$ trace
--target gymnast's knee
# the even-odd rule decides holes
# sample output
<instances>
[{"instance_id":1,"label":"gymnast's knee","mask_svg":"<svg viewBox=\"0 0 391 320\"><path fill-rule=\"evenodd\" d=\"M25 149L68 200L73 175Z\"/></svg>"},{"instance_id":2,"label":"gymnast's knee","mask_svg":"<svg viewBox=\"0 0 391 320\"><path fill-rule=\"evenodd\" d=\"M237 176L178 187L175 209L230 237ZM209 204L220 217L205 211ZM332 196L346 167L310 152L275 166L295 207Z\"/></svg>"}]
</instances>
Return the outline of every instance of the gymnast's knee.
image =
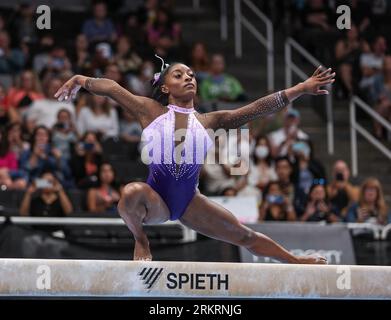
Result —
<instances>
[{"instance_id":1,"label":"gymnast's knee","mask_svg":"<svg viewBox=\"0 0 391 320\"><path fill-rule=\"evenodd\" d=\"M119 212L120 216L127 215L132 209L136 207L139 203L146 191L146 187L141 183L137 182L133 182L126 185L123 190L122 195L117 207Z\"/></svg>"}]
</instances>

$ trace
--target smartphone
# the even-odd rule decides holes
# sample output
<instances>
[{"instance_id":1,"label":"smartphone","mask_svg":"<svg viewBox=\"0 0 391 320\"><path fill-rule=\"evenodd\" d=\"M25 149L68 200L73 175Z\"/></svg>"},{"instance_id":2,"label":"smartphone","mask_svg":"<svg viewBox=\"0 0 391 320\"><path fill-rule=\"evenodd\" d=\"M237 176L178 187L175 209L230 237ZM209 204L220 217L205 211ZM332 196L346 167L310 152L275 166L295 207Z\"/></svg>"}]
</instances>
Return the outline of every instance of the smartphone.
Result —
<instances>
[{"instance_id":1,"label":"smartphone","mask_svg":"<svg viewBox=\"0 0 391 320\"><path fill-rule=\"evenodd\" d=\"M92 143L85 143L84 142L83 147L85 151L89 151L93 150L94 146L94 144Z\"/></svg>"},{"instance_id":2,"label":"smartphone","mask_svg":"<svg viewBox=\"0 0 391 320\"><path fill-rule=\"evenodd\" d=\"M35 184L38 189L51 188L53 187L52 183L46 180L47 179L38 178L36 179L35 180Z\"/></svg>"},{"instance_id":3,"label":"smartphone","mask_svg":"<svg viewBox=\"0 0 391 320\"><path fill-rule=\"evenodd\" d=\"M342 173L338 172L335 177L337 181L344 181L344 175Z\"/></svg>"}]
</instances>

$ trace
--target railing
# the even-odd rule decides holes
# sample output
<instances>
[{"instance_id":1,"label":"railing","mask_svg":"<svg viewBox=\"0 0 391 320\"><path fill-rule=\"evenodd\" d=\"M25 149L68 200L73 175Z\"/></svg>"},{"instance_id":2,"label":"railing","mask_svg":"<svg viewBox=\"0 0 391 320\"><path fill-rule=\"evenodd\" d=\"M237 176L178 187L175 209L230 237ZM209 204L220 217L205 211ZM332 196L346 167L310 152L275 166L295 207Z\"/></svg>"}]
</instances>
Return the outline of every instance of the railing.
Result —
<instances>
[{"instance_id":1,"label":"railing","mask_svg":"<svg viewBox=\"0 0 391 320\"><path fill-rule=\"evenodd\" d=\"M235 54L237 58L242 58L242 25L266 48L267 52L267 88L270 92L274 90L274 40L273 27L272 23L265 14L258 9L250 0L235 0L234 4L235 20ZM259 18L266 26L266 37L260 32L257 29L246 17L242 15L241 6L242 3L246 5Z\"/></svg>"},{"instance_id":2,"label":"railing","mask_svg":"<svg viewBox=\"0 0 391 320\"><path fill-rule=\"evenodd\" d=\"M386 120L362 100L358 96L353 96L350 102L350 120L351 142L351 156L352 172L353 176L358 176L358 159L357 136L357 132L361 134L364 138L391 160L391 151L381 143L375 137L356 121L356 106L363 110L382 125L391 133L391 123Z\"/></svg>"},{"instance_id":3,"label":"railing","mask_svg":"<svg viewBox=\"0 0 391 320\"><path fill-rule=\"evenodd\" d=\"M316 68L321 65L323 65L304 48L292 38L288 38L285 43L285 65L286 87L291 87L293 84L293 74L294 74L304 81L311 75L308 75L298 66L293 62L292 55L292 49L294 49L304 58L311 64ZM330 155L334 154L334 134L333 111L333 106L331 90L331 86L328 84L327 88L331 94L325 96L326 102L327 128L327 142L328 152Z\"/></svg>"}]
</instances>

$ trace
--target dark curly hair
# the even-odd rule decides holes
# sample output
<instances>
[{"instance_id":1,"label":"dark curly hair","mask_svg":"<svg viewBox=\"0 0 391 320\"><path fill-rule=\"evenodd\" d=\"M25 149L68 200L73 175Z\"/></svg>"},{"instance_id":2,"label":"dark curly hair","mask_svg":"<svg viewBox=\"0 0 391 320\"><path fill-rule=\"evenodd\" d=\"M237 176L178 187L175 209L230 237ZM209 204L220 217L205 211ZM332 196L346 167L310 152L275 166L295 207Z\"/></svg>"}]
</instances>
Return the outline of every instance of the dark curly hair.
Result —
<instances>
[{"instance_id":1,"label":"dark curly hair","mask_svg":"<svg viewBox=\"0 0 391 320\"><path fill-rule=\"evenodd\" d=\"M164 105L168 105L168 101L169 95L161 91L161 87L164 83L165 78L168 73L174 66L178 64L183 64L179 62L174 62L165 68L160 72L160 76L156 82L154 77L151 81L152 91L151 98L155 100L164 106Z\"/></svg>"}]
</instances>

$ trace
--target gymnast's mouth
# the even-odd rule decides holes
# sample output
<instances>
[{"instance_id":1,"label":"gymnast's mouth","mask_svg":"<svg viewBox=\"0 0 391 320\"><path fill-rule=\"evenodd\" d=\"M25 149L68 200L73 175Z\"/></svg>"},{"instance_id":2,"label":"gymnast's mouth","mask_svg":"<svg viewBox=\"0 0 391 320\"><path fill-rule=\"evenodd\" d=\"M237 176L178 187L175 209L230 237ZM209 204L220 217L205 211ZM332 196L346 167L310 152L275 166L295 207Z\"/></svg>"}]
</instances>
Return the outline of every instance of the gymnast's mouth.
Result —
<instances>
[{"instance_id":1,"label":"gymnast's mouth","mask_svg":"<svg viewBox=\"0 0 391 320\"><path fill-rule=\"evenodd\" d=\"M193 83L189 83L183 86L186 88L195 88L195 85Z\"/></svg>"}]
</instances>

